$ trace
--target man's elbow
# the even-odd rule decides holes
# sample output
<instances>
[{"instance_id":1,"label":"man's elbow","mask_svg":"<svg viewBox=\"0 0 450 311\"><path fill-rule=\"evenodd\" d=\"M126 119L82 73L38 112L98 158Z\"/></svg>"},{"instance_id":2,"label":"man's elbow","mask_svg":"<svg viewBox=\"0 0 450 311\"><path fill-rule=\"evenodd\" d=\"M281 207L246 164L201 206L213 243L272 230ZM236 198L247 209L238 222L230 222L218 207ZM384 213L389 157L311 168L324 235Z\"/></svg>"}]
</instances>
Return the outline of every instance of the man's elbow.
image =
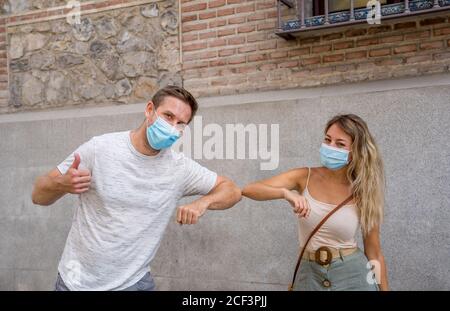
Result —
<instances>
[{"instance_id":1,"label":"man's elbow","mask_svg":"<svg viewBox=\"0 0 450 311\"><path fill-rule=\"evenodd\" d=\"M237 185L233 184L234 188L233 190L234 200L234 204L239 203L237 202L241 201L242 197L242 192L241 190Z\"/></svg>"},{"instance_id":2,"label":"man's elbow","mask_svg":"<svg viewBox=\"0 0 450 311\"><path fill-rule=\"evenodd\" d=\"M42 203L37 196L36 194L35 196L34 192L31 197L32 203L35 205L43 205Z\"/></svg>"},{"instance_id":3,"label":"man's elbow","mask_svg":"<svg viewBox=\"0 0 450 311\"><path fill-rule=\"evenodd\" d=\"M31 197L32 203L36 205L39 205L39 200L37 192L37 180L36 180L33 186Z\"/></svg>"},{"instance_id":4,"label":"man's elbow","mask_svg":"<svg viewBox=\"0 0 450 311\"><path fill-rule=\"evenodd\" d=\"M240 201L242 197L242 192L240 188L229 178L224 176L220 176L219 179L219 184L221 188L221 191L225 191L227 193L226 197L227 196L230 207L234 205Z\"/></svg>"},{"instance_id":5,"label":"man's elbow","mask_svg":"<svg viewBox=\"0 0 450 311\"><path fill-rule=\"evenodd\" d=\"M232 199L233 205L234 205L239 202L242 198L242 193L241 189L233 182L234 181L228 180L229 185L231 194L230 196Z\"/></svg>"},{"instance_id":6,"label":"man's elbow","mask_svg":"<svg viewBox=\"0 0 450 311\"><path fill-rule=\"evenodd\" d=\"M50 202L43 200L42 195L41 196L35 184L33 191L32 192L31 199L33 204L38 205L44 206L48 206L52 204L52 202Z\"/></svg>"},{"instance_id":7,"label":"man's elbow","mask_svg":"<svg viewBox=\"0 0 450 311\"><path fill-rule=\"evenodd\" d=\"M53 204L53 202L49 202L41 201L42 200L32 198L32 200L33 204L41 206L49 206Z\"/></svg>"},{"instance_id":8,"label":"man's elbow","mask_svg":"<svg viewBox=\"0 0 450 311\"><path fill-rule=\"evenodd\" d=\"M45 206L50 204L45 204L45 202L41 201L38 195L35 190L34 190L31 197L32 203L36 205L40 205Z\"/></svg>"}]
</instances>

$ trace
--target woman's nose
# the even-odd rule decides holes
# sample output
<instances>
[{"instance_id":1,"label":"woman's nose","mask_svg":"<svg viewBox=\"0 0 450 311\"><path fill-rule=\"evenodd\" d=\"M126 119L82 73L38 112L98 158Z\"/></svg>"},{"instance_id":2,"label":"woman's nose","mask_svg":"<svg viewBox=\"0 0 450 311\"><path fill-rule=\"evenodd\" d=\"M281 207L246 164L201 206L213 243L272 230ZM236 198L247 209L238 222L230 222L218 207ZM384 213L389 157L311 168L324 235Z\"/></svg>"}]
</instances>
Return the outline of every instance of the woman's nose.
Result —
<instances>
[{"instance_id":1,"label":"woman's nose","mask_svg":"<svg viewBox=\"0 0 450 311\"><path fill-rule=\"evenodd\" d=\"M332 141L327 144L332 147L336 147L337 149L337 146L335 142Z\"/></svg>"}]
</instances>

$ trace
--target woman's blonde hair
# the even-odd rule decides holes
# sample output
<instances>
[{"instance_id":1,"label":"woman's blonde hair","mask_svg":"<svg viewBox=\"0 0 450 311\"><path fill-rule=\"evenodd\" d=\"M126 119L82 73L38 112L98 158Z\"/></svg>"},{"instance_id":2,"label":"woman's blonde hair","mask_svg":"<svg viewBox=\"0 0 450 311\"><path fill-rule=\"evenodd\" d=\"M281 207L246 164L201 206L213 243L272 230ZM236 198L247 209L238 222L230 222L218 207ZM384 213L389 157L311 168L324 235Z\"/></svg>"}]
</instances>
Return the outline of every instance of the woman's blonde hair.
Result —
<instances>
[{"instance_id":1,"label":"woman's blonde hair","mask_svg":"<svg viewBox=\"0 0 450 311\"><path fill-rule=\"evenodd\" d=\"M336 124L347 134L352 138L351 153L352 159L348 165L347 177L351 183L353 196L359 212L361 227L364 237L368 234L374 226L381 224L383 218L385 182L383 164L379 150L374 139L369 131L366 123L359 117L353 114L348 114L344 115L338 115L329 120L325 129L325 134L332 125Z\"/></svg>"}]
</instances>

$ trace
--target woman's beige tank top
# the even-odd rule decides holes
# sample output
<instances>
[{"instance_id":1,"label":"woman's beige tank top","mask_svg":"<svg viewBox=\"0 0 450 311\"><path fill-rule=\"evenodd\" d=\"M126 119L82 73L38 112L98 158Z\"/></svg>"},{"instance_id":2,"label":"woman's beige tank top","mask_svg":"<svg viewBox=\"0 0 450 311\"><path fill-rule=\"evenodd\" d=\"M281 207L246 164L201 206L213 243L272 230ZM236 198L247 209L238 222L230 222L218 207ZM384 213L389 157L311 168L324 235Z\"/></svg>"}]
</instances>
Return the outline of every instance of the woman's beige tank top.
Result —
<instances>
[{"instance_id":1,"label":"woman's beige tank top","mask_svg":"<svg viewBox=\"0 0 450 311\"><path fill-rule=\"evenodd\" d=\"M341 208L327 220L315 235L311 239L307 247L307 251L314 251L323 246L335 248L353 248L357 246L356 235L360 225L356 204L347 204ZM306 240L319 222L337 205L321 202L313 198L309 193L308 186L310 177L311 169L309 168L307 183L302 195L306 198L310 205L311 211L308 218L302 217L298 219L299 225L299 238L300 246L303 247Z\"/></svg>"}]
</instances>

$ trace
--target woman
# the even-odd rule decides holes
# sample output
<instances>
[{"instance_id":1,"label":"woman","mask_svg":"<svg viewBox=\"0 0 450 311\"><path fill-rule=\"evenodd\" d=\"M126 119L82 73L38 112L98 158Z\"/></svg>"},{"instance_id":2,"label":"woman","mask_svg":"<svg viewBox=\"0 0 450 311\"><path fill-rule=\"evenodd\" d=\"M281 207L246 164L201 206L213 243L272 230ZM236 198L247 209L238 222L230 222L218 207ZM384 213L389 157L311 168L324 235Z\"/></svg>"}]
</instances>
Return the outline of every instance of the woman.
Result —
<instances>
[{"instance_id":1,"label":"woman","mask_svg":"<svg viewBox=\"0 0 450 311\"><path fill-rule=\"evenodd\" d=\"M293 290L388 290L387 271L380 244L379 229L383 216L384 190L384 180L383 165L378 148L364 121L358 116L350 114L334 116L326 125L324 140L320 149L320 156L322 167L293 169L274 177L249 184L243 188L243 196L259 201L264 200L285 199L290 203L298 217L299 225L299 239L302 250L309 235L320 221L335 207L351 196L351 200L335 212L311 238L302 257L299 271L293 285ZM357 246L355 237L359 227L362 231L364 243L364 254Z\"/></svg>"}]
</instances>

